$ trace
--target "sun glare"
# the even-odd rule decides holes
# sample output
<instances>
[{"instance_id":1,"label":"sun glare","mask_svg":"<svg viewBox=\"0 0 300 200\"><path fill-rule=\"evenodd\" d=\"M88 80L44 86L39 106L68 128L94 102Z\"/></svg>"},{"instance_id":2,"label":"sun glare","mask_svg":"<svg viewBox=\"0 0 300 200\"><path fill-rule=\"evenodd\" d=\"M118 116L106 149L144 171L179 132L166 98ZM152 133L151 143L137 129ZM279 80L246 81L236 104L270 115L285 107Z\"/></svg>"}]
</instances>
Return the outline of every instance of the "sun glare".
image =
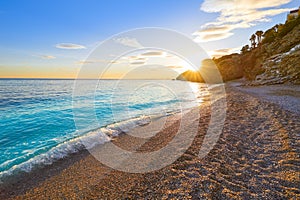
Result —
<instances>
[{"instance_id":1,"label":"sun glare","mask_svg":"<svg viewBox=\"0 0 300 200\"><path fill-rule=\"evenodd\" d=\"M178 64L181 66L183 66L183 69L188 70L195 72L199 70L197 69L187 62L183 60Z\"/></svg>"}]
</instances>

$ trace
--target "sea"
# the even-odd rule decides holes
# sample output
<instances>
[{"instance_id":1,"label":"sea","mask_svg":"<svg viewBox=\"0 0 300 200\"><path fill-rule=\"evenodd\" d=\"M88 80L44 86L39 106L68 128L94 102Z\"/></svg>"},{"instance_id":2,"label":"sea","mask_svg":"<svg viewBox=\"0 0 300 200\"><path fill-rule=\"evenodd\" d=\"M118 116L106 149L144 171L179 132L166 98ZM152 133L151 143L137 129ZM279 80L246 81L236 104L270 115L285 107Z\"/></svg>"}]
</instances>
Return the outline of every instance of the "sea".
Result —
<instances>
[{"instance_id":1,"label":"sea","mask_svg":"<svg viewBox=\"0 0 300 200\"><path fill-rule=\"evenodd\" d=\"M114 137L135 127L149 123L149 116L168 116L197 106L205 101L209 95L205 84L171 80L61 80L39 79L0 79L0 179L14 174L21 171L30 172L35 166L48 165L75 152L93 147L109 141Z\"/></svg>"}]
</instances>

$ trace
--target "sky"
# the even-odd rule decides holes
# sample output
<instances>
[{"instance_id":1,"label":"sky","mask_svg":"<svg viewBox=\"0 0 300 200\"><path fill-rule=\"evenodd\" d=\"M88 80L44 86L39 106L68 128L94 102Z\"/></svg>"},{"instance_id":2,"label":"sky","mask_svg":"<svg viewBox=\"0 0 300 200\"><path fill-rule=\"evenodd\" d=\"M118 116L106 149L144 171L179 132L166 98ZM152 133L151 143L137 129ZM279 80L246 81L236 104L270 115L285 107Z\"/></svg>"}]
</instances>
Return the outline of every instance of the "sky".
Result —
<instances>
[{"instance_id":1,"label":"sky","mask_svg":"<svg viewBox=\"0 0 300 200\"><path fill-rule=\"evenodd\" d=\"M76 78L84 65L93 65L101 67L110 63L111 67L102 74L102 78L118 78L122 77L137 78L146 78L145 73L150 78L167 79L174 78L178 73L192 68L186 60L171 53L160 50L142 50L119 57L119 60L105 61L94 57L91 61L89 57L101 43L114 35L129 30L146 27L155 27L172 30L184 35L204 49L208 57L219 56L239 51L243 45L247 44L251 35L258 30L266 30L278 23L284 23L289 10L300 7L300 0L202 0L119 0L28 0L24 1L10 0L8 1L0 1L0 78ZM142 48L141 42L132 37L120 37L113 40L116 44L138 48ZM94 78L92 69L85 78Z\"/></svg>"}]
</instances>

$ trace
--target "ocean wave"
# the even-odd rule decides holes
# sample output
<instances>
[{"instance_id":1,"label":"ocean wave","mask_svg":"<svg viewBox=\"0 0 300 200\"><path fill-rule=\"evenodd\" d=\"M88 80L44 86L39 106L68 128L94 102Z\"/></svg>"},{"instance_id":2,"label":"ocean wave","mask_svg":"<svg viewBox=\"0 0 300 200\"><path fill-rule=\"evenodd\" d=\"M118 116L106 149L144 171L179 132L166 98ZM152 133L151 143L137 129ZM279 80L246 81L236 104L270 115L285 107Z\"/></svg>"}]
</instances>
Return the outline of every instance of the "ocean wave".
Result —
<instances>
[{"instance_id":1,"label":"ocean wave","mask_svg":"<svg viewBox=\"0 0 300 200\"><path fill-rule=\"evenodd\" d=\"M138 109L153 108L159 106L169 105L175 103L177 103L182 102L177 99L171 99L173 100L162 101L154 102L156 101L152 102L138 103L137 104L129 105L128 108L133 109Z\"/></svg>"},{"instance_id":2,"label":"ocean wave","mask_svg":"<svg viewBox=\"0 0 300 200\"><path fill-rule=\"evenodd\" d=\"M109 126L99 128L95 130L92 130L82 135L59 144L48 151L42 154L40 154L24 162L17 165L12 166L10 169L0 172L0 181L4 178L19 172L29 172L33 169L39 166L49 165L58 160L68 156L69 155L77 152L84 149L90 149L98 145L111 141L112 138L115 137L124 132L127 132L136 127L145 125L151 123L151 116L141 116L137 117L108 125Z\"/></svg>"}]
</instances>

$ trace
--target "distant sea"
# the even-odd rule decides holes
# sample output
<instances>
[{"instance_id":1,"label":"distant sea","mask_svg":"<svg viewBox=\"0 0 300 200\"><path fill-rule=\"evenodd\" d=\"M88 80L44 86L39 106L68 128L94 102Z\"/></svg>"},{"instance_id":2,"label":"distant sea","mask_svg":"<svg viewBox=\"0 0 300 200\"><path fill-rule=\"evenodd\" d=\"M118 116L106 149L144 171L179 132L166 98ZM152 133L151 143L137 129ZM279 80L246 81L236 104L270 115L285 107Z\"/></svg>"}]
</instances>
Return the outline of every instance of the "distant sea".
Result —
<instances>
[{"instance_id":1,"label":"distant sea","mask_svg":"<svg viewBox=\"0 0 300 200\"><path fill-rule=\"evenodd\" d=\"M96 145L109 141L112 137L133 127L147 122L149 115L155 115L166 116L199 105L207 95L206 85L197 83L190 83L182 81L160 80L81 80L76 80L22 79L0 79L0 178L21 171L28 171L39 165L48 165L61 158L85 148L90 148ZM83 145L81 141L85 141L88 146Z\"/></svg>"}]
</instances>

